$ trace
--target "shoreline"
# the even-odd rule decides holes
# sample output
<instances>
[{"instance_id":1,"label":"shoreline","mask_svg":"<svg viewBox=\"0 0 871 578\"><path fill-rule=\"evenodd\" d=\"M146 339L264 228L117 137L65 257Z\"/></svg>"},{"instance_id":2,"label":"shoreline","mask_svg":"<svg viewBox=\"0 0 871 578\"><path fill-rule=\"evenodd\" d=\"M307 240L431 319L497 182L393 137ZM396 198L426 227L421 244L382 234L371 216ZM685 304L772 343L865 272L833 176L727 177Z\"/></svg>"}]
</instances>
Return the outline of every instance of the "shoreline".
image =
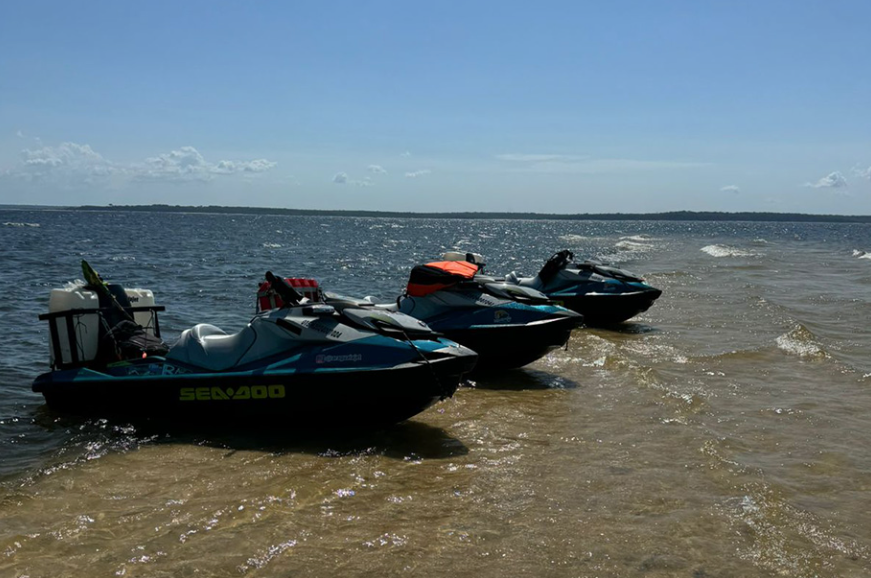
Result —
<instances>
[{"instance_id":1,"label":"shoreline","mask_svg":"<svg viewBox=\"0 0 871 578\"><path fill-rule=\"evenodd\" d=\"M500 220L650 221L692 221L779 222L856 223L862 224L871 223L871 216L861 215L808 214L800 213L688 211L675 211L655 213L578 213L572 214L513 212L415 212L389 211L300 209L227 206L210 205L206 206L193 206L154 204L150 205L88 205L78 206L0 205L0 209L11 210L58 210L92 212L146 212L283 216L310 216L378 218L457 219Z\"/></svg>"}]
</instances>

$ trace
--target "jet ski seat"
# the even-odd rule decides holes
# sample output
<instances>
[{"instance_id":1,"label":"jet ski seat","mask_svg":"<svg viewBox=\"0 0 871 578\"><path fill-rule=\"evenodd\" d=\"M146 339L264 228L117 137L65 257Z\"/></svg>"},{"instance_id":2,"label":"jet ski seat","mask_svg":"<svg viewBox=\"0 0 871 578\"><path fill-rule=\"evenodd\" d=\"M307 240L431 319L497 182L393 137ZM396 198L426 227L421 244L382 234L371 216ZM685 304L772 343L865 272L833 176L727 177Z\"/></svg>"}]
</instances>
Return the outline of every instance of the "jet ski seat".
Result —
<instances>
[{"instance_id":1,"label":"jet ski seat","mask_svg":"<svg viewBox=\"0 0 871 578\"><path fill-rule=\"evenodd\" d=\"M183 331L177 343L170 348L166 358L178 361L201 368L216 371L223 371L235 366L256 341L256 331L249 325L235 334L229 334L214 325L206 324L198 324L191 328Z\"/></svg>"}]
</instances>

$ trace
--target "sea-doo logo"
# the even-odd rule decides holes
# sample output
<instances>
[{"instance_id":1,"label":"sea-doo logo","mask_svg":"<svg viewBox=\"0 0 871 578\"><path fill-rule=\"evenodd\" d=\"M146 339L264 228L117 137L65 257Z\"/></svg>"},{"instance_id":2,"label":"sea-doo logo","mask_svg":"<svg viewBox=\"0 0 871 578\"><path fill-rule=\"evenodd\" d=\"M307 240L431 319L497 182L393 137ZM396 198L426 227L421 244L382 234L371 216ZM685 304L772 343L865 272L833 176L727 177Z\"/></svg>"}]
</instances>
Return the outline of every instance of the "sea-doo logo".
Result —
<instances>
[{"instance_id":1,"label":"sea-doo logo","mask_svg":"<svg viewBox=\"0 0 871 578\"><path fill-rule=\"evenodd\" d=\"M181 388L179 399L181 401L237 400L266 399L277 399L285 397L285 385L257 385L255 386L243 386L236 388L208 387L195 387Z\"/></svg>"},{"instance_id":2,"label":"sea-doo logo","mask_svg":"<svg viewBox=\"0 0 871 578\"><path fill-rule=\"evenodd\" d=\"M509 313L503 310L496 310L494 314L494 323L511 323L511 317Z\"/></svg>"},{"instance_id":3,"label":"sea-doo logo","mask_svg":"<svg viewBox=\"0 0 871 578\"><path fill-rule=\"evenodd\" d=\"M320 354L316 356L315 360L317 364L332 363L337 363L358 362L363 360L362 354L329 355Z\"/></svg>"}]
</instances>

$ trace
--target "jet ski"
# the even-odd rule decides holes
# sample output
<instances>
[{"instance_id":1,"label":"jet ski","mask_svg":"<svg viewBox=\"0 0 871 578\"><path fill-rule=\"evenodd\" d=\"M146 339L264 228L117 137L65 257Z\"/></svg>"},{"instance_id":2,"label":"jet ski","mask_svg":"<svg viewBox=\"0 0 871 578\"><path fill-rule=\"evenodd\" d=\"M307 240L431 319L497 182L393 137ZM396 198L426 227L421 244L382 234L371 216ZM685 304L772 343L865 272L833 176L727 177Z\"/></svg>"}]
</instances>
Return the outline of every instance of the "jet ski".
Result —
<instances>
[{"instance_id":1,"label":"jet ski","mask_svg":"<svg viewBox=\"0 0 871 578\"><path fill-rule=\"evenodd\" d=\"M50 408L82 415L219 420L227 424L249 419L262 424L275 423L284 428L344 429L351 427L380 427L400 422L453 395L463 375L473 369L478 355L469 349L441 337L420 321L400 314L350 307L341 309L308 300L281 278L266 272L270 285L284 300L280 307L260 312L240 331L230 334L210 324L200 324L184 331L175 345L167 348L160 338L156 314L164 308L149 304L128 307L100 280L78 288L53 291L49 314L39 316L49 322L53 370L36 378L31 389L42 394Z\"/></svg>"},{"instance_id":2,"label":"jet ski","mask_svg":"<svg viewBox=\"0 0 871 578\"><path fill-rule=\"evenodd\" d=\"M437 332L477 352L479 356L477 370L512 369L524 366L540 358L552 350L565 346L573 329L581 325L583 316L551 303L546 296L536 290L499 281L476 277L480 265L464 261L440 261L417 266L412 269L405 294L399 297L396 303L375 306L369 297L363 301L328 293L324 296L326 303L339 306L346 303L357 306L367 303L379 310L387 310L407 314L420 320Z\"/></svg>"},{"instance_id":3,"label":"jet ski","mask_svg":"<svg viewBox=\"0 0 871 578\"><path fill-rule=\"evenodd\" d=\"M603 325L620 323L649 309L662 292L646 283L642 277L602 262L591 260L575 263L573 253L567 249L553 255L534 278L520 278L514 271L504 277L507 283L539 290L555 302L583 315L587 325Z\"/></svg>"}]
</instances>

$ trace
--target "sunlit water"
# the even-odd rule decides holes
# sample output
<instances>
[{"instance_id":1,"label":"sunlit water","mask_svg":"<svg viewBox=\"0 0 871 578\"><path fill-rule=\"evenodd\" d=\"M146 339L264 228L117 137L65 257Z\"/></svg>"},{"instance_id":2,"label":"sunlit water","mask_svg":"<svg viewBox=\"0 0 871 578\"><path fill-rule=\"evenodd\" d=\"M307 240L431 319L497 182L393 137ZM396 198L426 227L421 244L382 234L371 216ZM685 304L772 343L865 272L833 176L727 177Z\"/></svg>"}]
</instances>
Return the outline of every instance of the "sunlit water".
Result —
<instances>
[{"instance_id":1,"label":"sunlit water","mask_svg":"<svg viewBox=\"0 0 871 578\"><path fill-rule=\"evenodd\" d=\"M4 211L0 213L3 354L0 360L0 576L510 576L729 576L854 577L871 575L871 331L871 259L871 227L863 225L703 223L474 221ZM48 290L78 277L82 257L113 281L151 289L167 310L160 320L169 341L194 322L211 322L230 330L242 327L253 311L256 287L265 270L318 278L327 289L391 300L402 290L410 267L450 249L481 251L493 273L534 273L551 253L566 247L583 256L599 256L642 274L665 293L650 311L617 330L581 329L563 349L524 370L478 380L404 425L355 439L301 439L270 432L202 431L190 427L62 418L47 411L29 383L48 366L47 328L36 316L47 309Z\"/></svg>"}]
</instances>

